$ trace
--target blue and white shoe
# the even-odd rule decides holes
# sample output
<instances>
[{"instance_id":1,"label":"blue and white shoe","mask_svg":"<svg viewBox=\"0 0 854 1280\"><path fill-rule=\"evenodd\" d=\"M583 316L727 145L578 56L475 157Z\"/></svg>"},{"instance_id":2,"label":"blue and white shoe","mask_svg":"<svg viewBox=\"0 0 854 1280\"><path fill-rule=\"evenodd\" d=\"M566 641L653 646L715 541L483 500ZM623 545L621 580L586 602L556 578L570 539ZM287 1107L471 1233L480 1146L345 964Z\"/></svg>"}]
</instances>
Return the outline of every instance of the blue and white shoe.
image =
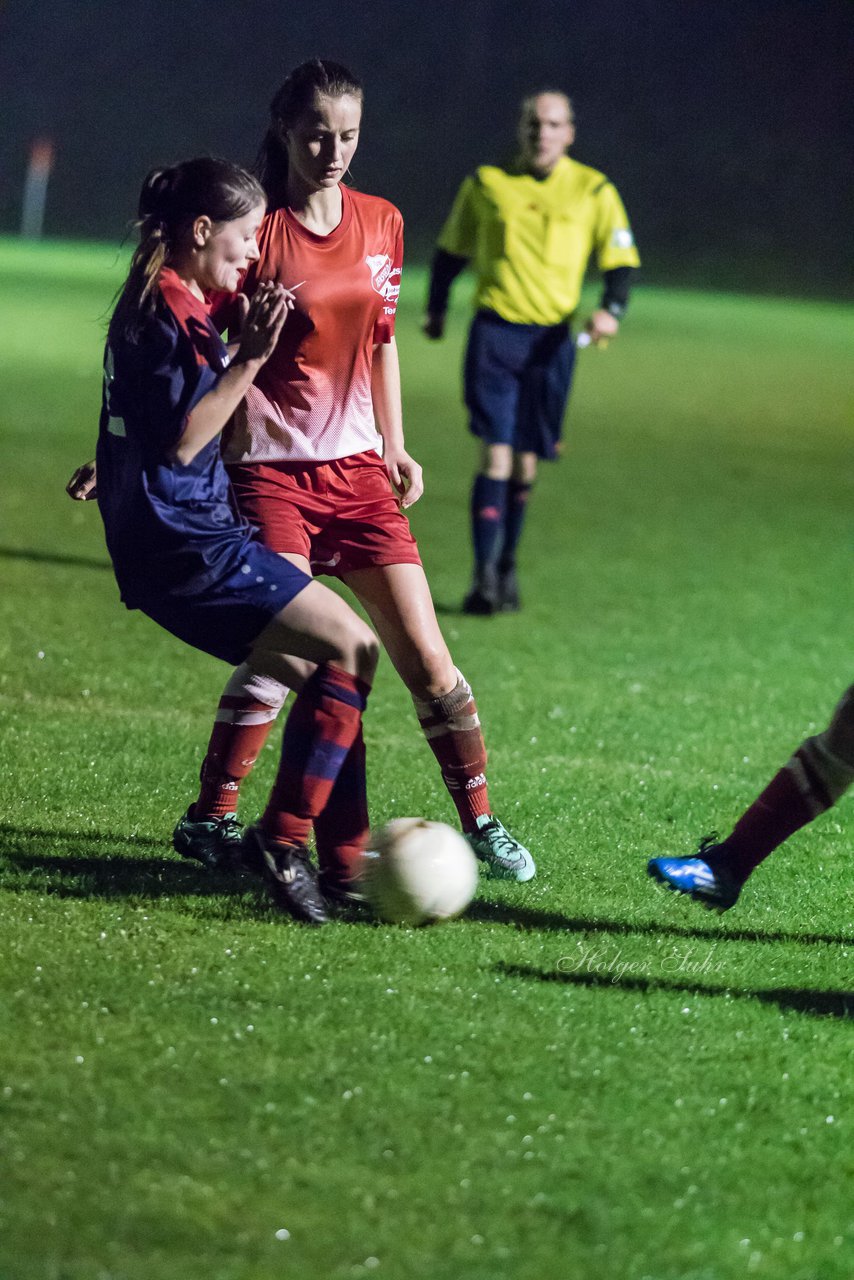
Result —
<instances>
[{"instance_id":1,"label":"blue and white shoe","mask_svg":"<svg viewBox=\"0 0 854 1280\"><path fill-rule=\"evenodd\" d=\"M670 890L689 896L709 909L727 910L734 906L740 894L741 885L727 873L723 866L715 861L714 854L721 847L707 839L702 842L696 855L688 857L660 857L651 859L646 866L649 875Z\"/></svg>"},{"instance_id":2,"label":"blue and white shoe","mask_svg":"<svg viewBox=\"0 0 854 1280\"><path fill-rule=\"evenodd\" d=\"M477 858L483 862L492 878L525 882L530 880L536 875L536 865L529 851L516 840L493 815L485 815L477 819L476 831L464 833L466 838Z\"/></svg>"}]
</instances>

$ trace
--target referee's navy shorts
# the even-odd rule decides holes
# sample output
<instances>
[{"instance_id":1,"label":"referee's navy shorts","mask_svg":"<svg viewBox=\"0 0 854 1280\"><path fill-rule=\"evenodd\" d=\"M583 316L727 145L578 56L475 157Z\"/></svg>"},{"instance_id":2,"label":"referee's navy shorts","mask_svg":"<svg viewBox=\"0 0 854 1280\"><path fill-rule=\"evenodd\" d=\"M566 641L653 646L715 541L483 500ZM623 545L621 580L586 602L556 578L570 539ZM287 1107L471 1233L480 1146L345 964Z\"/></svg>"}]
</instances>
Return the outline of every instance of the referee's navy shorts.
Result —
<instances>
[{"instance_id":1,"label":"referee's navy shorts","mask_svg":"<svg viewBox=\"0 0 854 1280\"><path fill-rule=\"evenodd\" d=\"M464 366L465 403L469 411L471 432L488 444L507 444L519 452L531 452L545 460L552 460L558 455L563 419L571 385L575 355L575 347L569 325L547 326L517 324L506 321L493 312L482 310L475 315L470 331Z\"/></svg>"}]
</instances>

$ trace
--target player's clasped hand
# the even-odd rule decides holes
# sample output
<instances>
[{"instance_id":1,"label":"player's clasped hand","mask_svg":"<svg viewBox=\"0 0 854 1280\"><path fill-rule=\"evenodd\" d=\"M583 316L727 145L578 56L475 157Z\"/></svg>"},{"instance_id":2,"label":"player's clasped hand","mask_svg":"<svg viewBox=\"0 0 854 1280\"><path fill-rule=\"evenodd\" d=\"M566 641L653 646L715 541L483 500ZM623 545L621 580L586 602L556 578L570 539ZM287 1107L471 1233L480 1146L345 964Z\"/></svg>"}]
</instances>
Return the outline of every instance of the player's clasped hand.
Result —
<instances>
[{"instance_id":1,"label":"player's clasped hand","mask_svg":"<svg viewBox=\"0 0 854 1280\"><path fill-rule=\"evenodd\" d=\"M262 363L268 359L273 351L287 316L294 306L294 295L282 285L264 281L260 286L249 303L242 325L239 345L235 361L241 363L253 362Z\"/></svg>"}]
</instances>

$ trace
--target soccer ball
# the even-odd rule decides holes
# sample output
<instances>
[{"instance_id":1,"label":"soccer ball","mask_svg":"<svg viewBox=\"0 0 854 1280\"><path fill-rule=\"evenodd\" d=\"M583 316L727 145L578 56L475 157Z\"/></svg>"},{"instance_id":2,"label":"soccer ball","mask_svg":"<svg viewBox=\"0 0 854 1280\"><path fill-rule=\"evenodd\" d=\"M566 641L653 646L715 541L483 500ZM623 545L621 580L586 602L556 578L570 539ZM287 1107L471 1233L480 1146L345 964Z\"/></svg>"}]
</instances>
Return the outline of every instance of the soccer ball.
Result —
<instances>
[{"instance_id":1,"label":"soccer ball","mask_svg":"<svg viewBox=\"0 0 854 1280\"><path fill-rule=\"evenodd\" d=\"M450 919L462 913L470 903L476 890L478 871L475 857L465 838L446 824L417 818L398 818L372 834L371 851L366 857L364 880L365 891L376 915L385 921L405 925L420 925Z\"/></svg>"}]
</instances>

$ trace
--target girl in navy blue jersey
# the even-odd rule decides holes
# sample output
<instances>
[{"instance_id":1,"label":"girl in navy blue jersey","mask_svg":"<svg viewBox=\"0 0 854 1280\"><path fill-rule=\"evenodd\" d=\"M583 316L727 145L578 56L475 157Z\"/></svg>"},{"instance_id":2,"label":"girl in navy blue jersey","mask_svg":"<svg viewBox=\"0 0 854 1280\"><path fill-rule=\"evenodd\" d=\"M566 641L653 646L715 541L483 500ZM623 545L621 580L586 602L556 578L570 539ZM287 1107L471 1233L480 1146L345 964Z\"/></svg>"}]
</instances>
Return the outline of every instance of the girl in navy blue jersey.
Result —
<instances>
[{"instance_id":1,"label":"girl in navy blue jersey","mask_svg":"<svg viewBox=\"0 0 854 1280\"><path fill-rule=\"evenodd\" d=\"M259 256L255 237L265 211L265 192L248 173L222 160L196 159L150 174L143 185L139 208L141 239L109 326L97 456L98 502L122 599L189 644L235 665L244 663L262 691L265 682L294 683L295 658L307 673L285 727L280 769L263 819L243 837L243 859L267 876L279 905L298 918L321 924L326 918L325 905L305 845L312 823L325 807L342 763L357 736L377 657L376 638L341 599L289 562L264 547L235 507L219 450L219 434L272 351L293 302L290 293L279 285L261 285L246 310L240 343L232 359L208 316L205 292L238 289L242 271Z\"/></svg>"}]
</instances>

